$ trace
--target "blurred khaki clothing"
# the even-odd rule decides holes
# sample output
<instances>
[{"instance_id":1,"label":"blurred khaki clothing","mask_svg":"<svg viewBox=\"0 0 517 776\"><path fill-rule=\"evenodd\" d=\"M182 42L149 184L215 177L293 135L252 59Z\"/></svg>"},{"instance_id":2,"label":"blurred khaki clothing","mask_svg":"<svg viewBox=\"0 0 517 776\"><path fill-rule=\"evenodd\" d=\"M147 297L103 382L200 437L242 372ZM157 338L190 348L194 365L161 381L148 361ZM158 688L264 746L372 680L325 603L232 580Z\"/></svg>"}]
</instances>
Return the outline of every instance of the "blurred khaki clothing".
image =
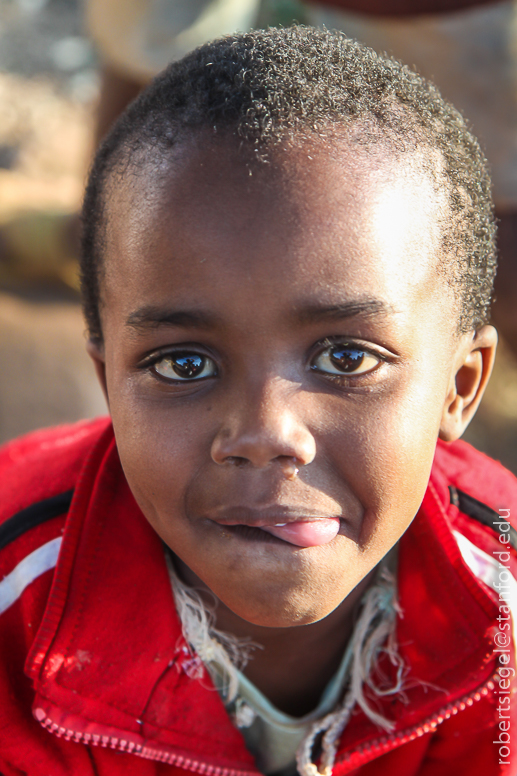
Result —
<instances>
[{"instance_id":1,"label":"blurred khaki clothing","mask_svg":"<svg viewBox=\"0 0 517 776\"><path fill-rule=\"evenodd\" d=\"M92 37L105 61L126 76L145 83L170 62L181 58L191 50L206 42L229 33L249 30L254 26L261 0L88 0L86 9L88 26Z\"/></svg>"},{"instance_id":2,"label":"blurred khaki clothing","mask_svg":"<svg viewBox=\"0 0 517 776\"><path fill-rule=\"evenodd\" d=\"M481 141L491 166L496 205L499 211L517 210L517 3L508 1L446 14L397 18L365 16L308 2L303 4L305 18L313 25L339 29L379 51L385 51L413 67L437 84L445 97L464 113ZM87 16L91 34L106 62L126 76L145 83L168 64L204 42L228 33L250 29L256 24L261 5L261 0L87 0Z\"/></svg>"},{"instance_id":3,"label":"blurred khaki clothing","mask_svg":"<svg viewBox=\"0 0 517 776\"><path fill-rule=\"evenodd\" d=\"M444 96L464 113L481 142L491 166L496 206L500 211L517 209L517 2L503 2L490 6L470 9L455 13L432 16L411 17L400 19L364 16L312 4L307 7L310 24L343 30L348 36L358 39L374 49L394 56L436 83Z\"/></svg>"}]
</instances>

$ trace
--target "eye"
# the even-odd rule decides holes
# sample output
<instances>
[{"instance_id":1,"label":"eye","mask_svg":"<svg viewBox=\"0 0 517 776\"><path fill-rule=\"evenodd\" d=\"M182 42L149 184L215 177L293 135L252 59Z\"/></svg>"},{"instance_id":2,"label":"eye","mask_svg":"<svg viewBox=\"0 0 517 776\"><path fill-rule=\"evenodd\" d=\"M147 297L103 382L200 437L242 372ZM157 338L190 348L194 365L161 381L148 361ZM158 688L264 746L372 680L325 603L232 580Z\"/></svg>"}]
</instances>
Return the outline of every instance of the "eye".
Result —
<instances>
[{"instance_id":1,"label":"eye","mask_svg":"<svg viewBox=\"0 0 517 776\"><path fill-rule=\"evenodd\" d=\"M316 356L311 364L311 369L319 371L330 375L362 374L370 371L378 365L382 359L375 355L356 346L344 343L340 343L327 347Z\"/></svg>"},{"instance_id":2,"label":"eye","mask_svg":"<svg viewBox=\"0 0 517 776\"><path fill-rule=\"evenodd\" d=\"M213 360L206 356L194 353L182 351L164 355L164 356L154 361L153 366L154 371L161 376L168 379L178 381L192 381L214 376L217 374L216 366Z\"/></svg>"}]
</instances>

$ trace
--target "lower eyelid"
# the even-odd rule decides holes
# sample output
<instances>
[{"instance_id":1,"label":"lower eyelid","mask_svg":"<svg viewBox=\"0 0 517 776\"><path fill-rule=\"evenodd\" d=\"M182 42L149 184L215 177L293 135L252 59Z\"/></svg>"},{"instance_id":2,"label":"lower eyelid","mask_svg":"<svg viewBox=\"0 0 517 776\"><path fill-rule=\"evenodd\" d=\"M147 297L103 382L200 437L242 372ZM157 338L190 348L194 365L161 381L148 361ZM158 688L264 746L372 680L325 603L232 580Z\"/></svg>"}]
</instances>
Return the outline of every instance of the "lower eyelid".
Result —
<instances>
[{"instance_id":1,"label":"lower eyelid","mask_svg":"<svg viewBox=\"0 0 517 776\"><path fill-rule=\"evenodd\" d=\"M353 373L344 373L340 374L334 373L324 372L320 370L314 370L320 377L339 386L353 388L354 386L358 388L372 383L372 381L377 380L377 373L383 365L382 362L369 370L362 373L355 374Z\"/></svg>"}]
</instances>

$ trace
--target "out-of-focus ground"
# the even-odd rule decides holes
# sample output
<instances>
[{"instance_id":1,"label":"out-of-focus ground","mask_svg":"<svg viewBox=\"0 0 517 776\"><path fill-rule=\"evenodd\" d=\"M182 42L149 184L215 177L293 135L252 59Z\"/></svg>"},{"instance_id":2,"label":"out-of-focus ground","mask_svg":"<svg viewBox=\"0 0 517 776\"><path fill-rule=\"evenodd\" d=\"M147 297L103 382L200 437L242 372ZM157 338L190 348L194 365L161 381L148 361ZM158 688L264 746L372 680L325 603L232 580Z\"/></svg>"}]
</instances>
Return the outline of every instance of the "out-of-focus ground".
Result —
<instances>
[{"instance_id":1,"label":"out-of-focus ground","mask_svg":"<svg viewBox=\"0 0 517 776\"><path fill-rule=\"evenodd\" d=\"M33 429L106 413L105 403L96 382L92 366L84 349L84 325L77 303L29 302L7 294L0 294L0 359L2 375L0 382L0 437L4 441Z\"/></svg>"},{"instance_id":2,"label":"out-of-focus ground","mask_svg":"<svg viewBox=\"0 0 517 776\"><path fill-rule=\"evenodd\" d=\"M76 212L80 207L84 182L90 162L98 78L94 54L82 28L81 8L77 0L0 0L0 227L18 214L33 210L63 214ZM105 403L85 348L84 326L77 295L63 283L35 281L30 272L14 273L0 262L0 442L34 429L106 412Z\"/></svg>"},{"instance_id":3,"label":"out-of-focus ground","mask_svg":"<svg viewBox=\"0 0 517 776\"><path fill-rule=\"evenodd\" d=\"M80 10L75 0L0 0L0 225L26 209L66 213L78 210L91 153L96 86L94 60L80 27ZM0 266L0 441L7 440L32 429L105 413L105 404L84 348L84 326L77 297L64 286L16 283ZM465 438L517 473L517 362L502 342L497 359L494 374L480 409Z\"/></svg>"},{"instance_id":4,"label":"out-of-focus ground","mask_svg":"<svg viewBox=\"0 0 517 776\"><path fill-rule=\"evenodd\" d=\"M13 215L33 208L73 212L80 206L84 180L90 155L92 120L90 105L74 101L59 93L50 79L44 77L31 79L13 74L0 73L0 223L4 223Z\"/></svg>"},{"instance_id":5,"label":"out-of-focus ground","mask_svg":"<svg viewBox=\"0 0 517 776\"><path fill-rule=\"evenodd\" d=\"M77 295L58 284L15 280L0 265L0 442L32 429L105 412L105 404L85 349L84 326ZM9 169L0 169L0 225L27 209L64 213L76 211L80 206L84 181L90 157L93 106L64 95L49 79L28 79L20 75L0 73L0 149L16 148L16 163Z\"/></svg>"}]
</instances>

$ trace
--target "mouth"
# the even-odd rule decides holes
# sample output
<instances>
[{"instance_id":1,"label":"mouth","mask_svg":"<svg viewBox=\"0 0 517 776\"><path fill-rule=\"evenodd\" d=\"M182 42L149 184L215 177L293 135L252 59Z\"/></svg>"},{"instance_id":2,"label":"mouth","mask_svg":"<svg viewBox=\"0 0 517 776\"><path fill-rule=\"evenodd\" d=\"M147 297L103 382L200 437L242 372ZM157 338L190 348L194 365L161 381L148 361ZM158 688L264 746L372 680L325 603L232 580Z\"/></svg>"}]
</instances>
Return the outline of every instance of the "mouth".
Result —
<instances>
[{"instance_id":1,"label":"mouth","mask_svg":"<svg viewBox=\"0 0 517 776\"><path fill-rule=\"evenodd\" d=\"M222 515L210 519L233 534L248 540L263 541L272 537L286 543L303 548L325 545L332 541L338 533L340 528L340 517L334 516L294 515L284 510L278 510L272 515L271 510L259 511L244 509L233 508Z\"/></svg>"}]
</instances>

